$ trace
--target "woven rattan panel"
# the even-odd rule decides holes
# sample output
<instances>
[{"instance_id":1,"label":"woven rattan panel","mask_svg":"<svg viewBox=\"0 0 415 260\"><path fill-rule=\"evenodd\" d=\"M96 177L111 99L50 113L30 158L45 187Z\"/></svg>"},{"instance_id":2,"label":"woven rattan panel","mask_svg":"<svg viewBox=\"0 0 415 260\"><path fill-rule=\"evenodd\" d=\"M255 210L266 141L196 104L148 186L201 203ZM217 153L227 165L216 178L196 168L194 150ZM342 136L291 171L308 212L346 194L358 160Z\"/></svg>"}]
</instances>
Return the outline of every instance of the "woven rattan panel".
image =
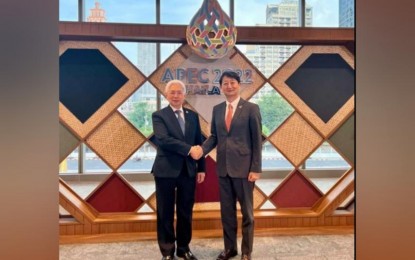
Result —
<instances>
[{"instance_id":1,"label":"woven rattan panel","mask_svg":"<svg viewBox=\"0 0 415 260\"><path fill-rule=\"evenodd\" d=\"M103 124L86 139L88 146L98 154L114 171L118 169L146 140L144 136L136 130L136 128L129 123L119 112L115 112L111 117L106 120Z\"/></svg>"},{"instance_id":2,"label":"woven rattan panel","mask_svg":"<svg viewBox=\"0 0 415 260\"><path fill-rule=\"evenodd\" d=\"M297 113L293 113L287 120L284 124L279 127L269 138L269 141L280 150L280 151L294 166L298 167L305 161L312 151L316 149L321 143L324 139Z\"/></svg>"}]
</instances>

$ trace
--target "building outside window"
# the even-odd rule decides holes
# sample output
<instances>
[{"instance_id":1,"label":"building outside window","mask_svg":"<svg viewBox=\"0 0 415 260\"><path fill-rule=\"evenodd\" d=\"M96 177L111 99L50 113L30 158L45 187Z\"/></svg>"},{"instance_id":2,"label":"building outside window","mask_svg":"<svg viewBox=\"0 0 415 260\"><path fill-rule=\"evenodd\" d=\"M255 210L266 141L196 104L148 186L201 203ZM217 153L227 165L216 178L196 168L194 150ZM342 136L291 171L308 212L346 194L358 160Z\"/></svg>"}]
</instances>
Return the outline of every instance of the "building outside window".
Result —
<instances>
[{"instance_id":1,"label":"building outside window","mask_svg":"<svg viewBox=\"0 0 415 260\"><path fill-rule=\"evenodd\" d=\"M301 24L299 16L301 8L298 0L235 1L235 25L297 27ZM148 23L155 23L156 11L155 1L135 1L127 0L109 1L87 0L83 2L85 22ZM167 105L167 101L156 90L148 80L129 98L118 109L137 129L148 138L152 132L151 113L157 110L157 97L161 98L161 107ZM313 26L354 27L354 1L341 0L337 3L326 4L329 1L307 0L305 8L305 27ZM147 77L157 68L157 54L161 63L177 49L182 45L177 43L138 42L113 42L114 46L125 56ZM254 45L236 45L239 50L248 58L265 77L269 77L301 47L297 45ZM60 172L65 173L87 172L91 173L98 172L108 173L112 171L96 154L82 143L80 147L76 148L61 165ZM183 17L176 8L170 8L175 1L161 0L161 23L180 24L187 24L200 5L202 1L177 1L180 6L187 7L182 10L187 16ZM347 168L348 164L341 157L328 143L324 143L309 159L304 166L314 168ZM141 148L137 150L125 164L119 168L121 172L149 173L156 150L148 141ZM264 85L262 89L252 97L251 102L260 103L269 96L281 102L287 117L294 110L270 85ZM60 21L76 21L78 13L78 1L60 0ZM263 163L265 169L275 170L287 168L287 161L281 161L279 152L274 159L268 156L271 149L268 143L264 145L264 152L267 156ZM144 119L140 122L135 121L136 113L139 109L144 110ZM224 11L229 13L230 0L219 1ZM278 125L264 125L270 132L275 129ZM157 46L160 46L160 54L157 53ZM323 17L326 12L328 17Z\"/></svg>"}]
</instances>

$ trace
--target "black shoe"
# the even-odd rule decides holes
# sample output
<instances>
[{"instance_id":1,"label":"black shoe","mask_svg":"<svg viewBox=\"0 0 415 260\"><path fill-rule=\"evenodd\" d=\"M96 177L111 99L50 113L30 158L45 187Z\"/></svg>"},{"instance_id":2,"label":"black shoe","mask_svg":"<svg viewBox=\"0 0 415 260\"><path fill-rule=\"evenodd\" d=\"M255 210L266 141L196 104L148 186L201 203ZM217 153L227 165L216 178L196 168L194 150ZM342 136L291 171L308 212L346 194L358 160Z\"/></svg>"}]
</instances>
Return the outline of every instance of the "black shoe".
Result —
<instances>
[{"instance_id":1,"label":"black shoe","mask_svg":"<svg viewBox=\"0 0 415 260\"><path fill-rule=\"evenodd\" d=\"M173 256L164 256L163 255L162 260L174 260L177 259Z\"/></svg>"},{"instance_id":2,"label":"black shoe","mask_svg":"<svg viewBox=\"0 0 415 260\"><path fill-rule=\"evenodd\" d=\"M221 252L218 256L216 260L226 260L231 258L237 255L237 251L235 250L225 250Z\"/></svg>"},{"instance_id":3,"label":"black shoe","mask_svg":"<svg viewBox=\"0 0 415 260\"><path fill-rule=\"evenodd\" d=\"M184 253L177 253L177 256L186 260L198 260L196 256L189 250L190 251L188 251Z\"/></svg>"},{"instance_id":4,"label":"black shoe","mask_svg":"<svg viewBox=\"0 0 415 260\"><path fill-rule=\"evenodd\" d=\"M242 254L241 259L242 260L251 260L251 256L246 254Z\"/></svg>"}]
</instances>

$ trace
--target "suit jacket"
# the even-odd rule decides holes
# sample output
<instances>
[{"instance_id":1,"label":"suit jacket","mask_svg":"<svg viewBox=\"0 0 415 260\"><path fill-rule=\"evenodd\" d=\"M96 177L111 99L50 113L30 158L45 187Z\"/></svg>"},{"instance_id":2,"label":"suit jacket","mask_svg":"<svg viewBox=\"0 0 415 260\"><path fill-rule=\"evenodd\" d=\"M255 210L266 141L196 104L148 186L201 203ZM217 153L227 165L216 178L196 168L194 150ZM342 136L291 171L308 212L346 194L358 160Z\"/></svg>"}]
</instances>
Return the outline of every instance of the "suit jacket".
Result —
<instances>
[{"instance_id":1,"label":"suit jacket","mask_svg":"<svg viewBox=\"0 0 415 260\"><path fill-rule=\"evenodd\" d=\"M211 127L211 134L202 146L205 154L209 152L217 145L217 171L218 175L223 177L227 174L232 177L237 178L247 178L250 172L261 173L262 155L262 127L260 111L258 105L246 101L241 98L233 116L229 132L227 131L225 123L226 102L220 103L213 108Z\"/></svg>"},{"instance_id":2,"label":"suit jacket","mask_svg":"<svg viewBox=\"0 0 415 260\"><path fill-rule=\"evenodd\" d=\"M194 112L183 107L185 122L185 136L182 132L178 120L173 110L169 105L161 110L157 111L152 114L153 129L157 144L157 154L151 171L155 177L178 177L180 174L185 161L186 163L187 171L191 177L195 176L197 172L205 172L205 164L204 157L197 161L193 160L189 153L191 146L202 144L203 138L201 131L198 115Z\"/></svg>"}]
</instances>

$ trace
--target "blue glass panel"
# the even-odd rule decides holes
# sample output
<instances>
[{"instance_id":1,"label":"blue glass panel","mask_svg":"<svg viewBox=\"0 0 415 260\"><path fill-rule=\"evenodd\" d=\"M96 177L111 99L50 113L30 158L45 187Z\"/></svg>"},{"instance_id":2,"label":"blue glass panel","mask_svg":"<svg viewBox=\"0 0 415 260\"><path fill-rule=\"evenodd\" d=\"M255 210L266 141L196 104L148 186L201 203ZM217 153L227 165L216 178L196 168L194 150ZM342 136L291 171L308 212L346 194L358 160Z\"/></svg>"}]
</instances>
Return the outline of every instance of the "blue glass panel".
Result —
<instances>
[{"instance_id":1,"label":"blue glass panel","mask_svg":"<svg viewBox=\"0 0 415 260\"><path fill-rule=\"evenodd\" d=\"M313 54L286 80L286 84L313 110L326 124L330 120L333 115L337 112L354 93L354 71L343 59L339 54Z\"/></svg>"},{"instance_id":2,"label":"blue glass panel","mask_svg":"<svg viewBox=\"0 0 415 260\"><path fill-rule=\"evenodd\" d=\"M128 79L98 50L92 49L69 49L60 56L60 65L59 69L60 83L60 87L59 100L83 123L86 121L115 93L126 83Z\"/></svg>"}]
</instances>

